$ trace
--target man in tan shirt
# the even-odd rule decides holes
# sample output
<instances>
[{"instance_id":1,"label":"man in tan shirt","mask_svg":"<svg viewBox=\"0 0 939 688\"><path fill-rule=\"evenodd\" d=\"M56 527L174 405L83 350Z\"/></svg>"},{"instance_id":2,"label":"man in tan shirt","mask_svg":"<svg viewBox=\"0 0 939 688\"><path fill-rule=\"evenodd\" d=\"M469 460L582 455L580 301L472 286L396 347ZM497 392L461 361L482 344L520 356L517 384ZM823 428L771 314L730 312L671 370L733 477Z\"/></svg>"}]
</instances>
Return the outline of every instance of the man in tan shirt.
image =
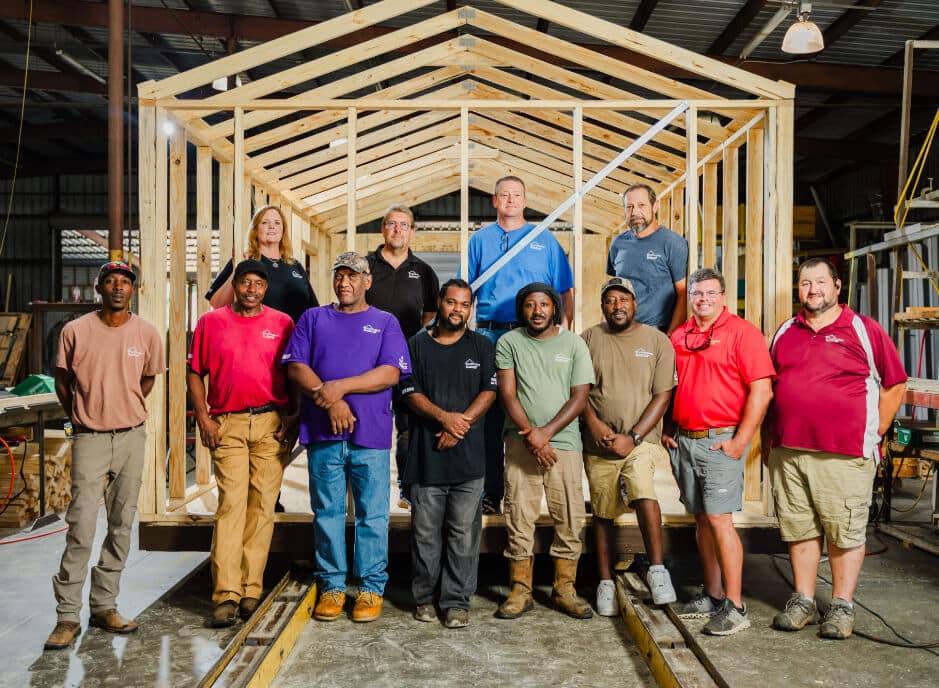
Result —
<instances>
[{"instance_id":1,"label":"man in tan shirt","mask_svg":"<svg viewBox=\"0 0 939 688\"><path fill-rule=\"evenodd\" d=\"M62 330L55 376L56 393L75 430L71 467L72 497L65 518L69 528L59 572L53 579L58 621L44 649L68 648L80 631L79 617L82 604L82 592L96 527L99 501L104 497L107 514L108 530L97 565L92 568L90 597L91 625L113 633L129 633L137 630L137 624L120 616L116 607L120 578L127 556L143 473L146 416L145 398L152 389L155 376L165 370L162 342L155 328L128 310L134 291L136 275L127 263L111 262L101 266L95 290L102 296L102 308L68 323Z\"/></svg>"}]
</instances>

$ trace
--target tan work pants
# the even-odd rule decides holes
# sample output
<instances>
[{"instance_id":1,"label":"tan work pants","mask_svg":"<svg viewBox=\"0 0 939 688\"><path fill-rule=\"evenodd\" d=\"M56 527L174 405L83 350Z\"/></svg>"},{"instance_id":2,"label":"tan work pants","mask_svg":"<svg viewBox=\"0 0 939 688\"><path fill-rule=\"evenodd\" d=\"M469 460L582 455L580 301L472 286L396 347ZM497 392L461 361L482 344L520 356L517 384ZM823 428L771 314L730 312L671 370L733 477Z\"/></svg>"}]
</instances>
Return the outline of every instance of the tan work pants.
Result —
<instances>
[{"instance_id":1,"label":"tan work pants","mask_svg":"<svg viewBox=\"0 0 939 688\"><path fill-rule=\"evenodd\" d=\"M557 449L558 461L550 470L541 467L522 441L508 433L505 438L505 492L504 511L509 544L503 554L507 559L520 560L533 556L535 522L540 515L542 495L546 497L548 511L554 523L554 538L549 552L554 558L576 559L581 555L582 544L580 535L585 521L585 507L582 481L583 465L582 452Z\"/></svg>"},{"instance_id":2,"label":"tan work pants","mask_svg":"<svg viewBox=\"0 0 939 688\"><path fill-rule=\"evenodd\" d=\"M212 453L219 498L211 549L211 567L214 584L213 604L230 600L237 602L243 597L260 599L263 588L263 575L267 560L273 531L274 507L283 477L283 453L287 449L274 436L282 421L278 412L273 411L256 415L244 413L218 415L216 419L221 425L219 432L220 444Z\"/></svg>"}]
</instances>

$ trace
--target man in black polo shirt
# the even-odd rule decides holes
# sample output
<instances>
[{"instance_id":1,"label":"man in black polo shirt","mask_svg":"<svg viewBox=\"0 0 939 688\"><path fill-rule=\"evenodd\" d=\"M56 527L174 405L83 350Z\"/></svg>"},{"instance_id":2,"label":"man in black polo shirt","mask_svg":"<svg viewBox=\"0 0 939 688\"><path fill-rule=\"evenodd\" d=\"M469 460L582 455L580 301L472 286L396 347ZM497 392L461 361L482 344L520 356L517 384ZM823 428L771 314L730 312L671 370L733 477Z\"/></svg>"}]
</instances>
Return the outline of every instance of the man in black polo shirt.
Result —
<instances>
[{"instance_id":1,"label":"man in black polo shirt","mask_svg":"<svg viewBox=\"0 0 939 688\"><path fill-rule=\"evenodd\" d=\"M417 607L413 615L420 621L435 620L434 593L439 581L439 603L448 628L461 628L469 623L469 599L475 591L481 528L481 498L485 468L483 421L487 409L495 402L497 388L494 347L486 337L466 329L474 298L467 282L457 279L448 281L441 290L436 324L409 339L413 375L401 384L401 394L411 410L410 422L411 434L405 480L410 485L412 504L412 589Z\"/></svg>"},{"instance_id":2,"label":"man in black polo shirt","mask_svg":"<svg viewBox=\"0 0 939 688\"><path fill-rule=\"evenodd\" d=\"M437 307L438 278L431 267L411 252L409 244L414 235L413 212L405 205L393 205L385 213L382 224L383 243L367 256L372 277L372 285L366 293L366 300L369 305L391 313L398 319L405 338L409 339L434 317ZM400 400L395 400L395 425L397 432L396 453L395 457L400 491L399 507L405 508L409 507L403 475L408 451L408 439L407 412L401 405Z\"/></svg>"}]
</instances>

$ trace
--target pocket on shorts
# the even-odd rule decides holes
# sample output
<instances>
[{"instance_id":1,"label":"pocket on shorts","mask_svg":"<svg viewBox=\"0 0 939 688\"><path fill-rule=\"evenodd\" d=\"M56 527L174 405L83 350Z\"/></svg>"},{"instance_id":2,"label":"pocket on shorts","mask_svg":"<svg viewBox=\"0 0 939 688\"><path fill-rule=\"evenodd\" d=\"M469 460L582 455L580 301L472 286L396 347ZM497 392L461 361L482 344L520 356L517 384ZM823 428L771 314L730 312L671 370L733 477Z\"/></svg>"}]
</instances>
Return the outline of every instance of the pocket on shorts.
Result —
<instances>
[{"instance_id":1,"label":"pocket on shorts","mask_svg":"<svg viewBox=\"0 0 939 688\"><path fill-rule=\"evenodd\" d=\"M859 533L863 534L866 528L869 516L870 499L849 498L845 500L845 506L849 513L849 520L848 529L851 534Z\"/></svg>"}]
</instances>

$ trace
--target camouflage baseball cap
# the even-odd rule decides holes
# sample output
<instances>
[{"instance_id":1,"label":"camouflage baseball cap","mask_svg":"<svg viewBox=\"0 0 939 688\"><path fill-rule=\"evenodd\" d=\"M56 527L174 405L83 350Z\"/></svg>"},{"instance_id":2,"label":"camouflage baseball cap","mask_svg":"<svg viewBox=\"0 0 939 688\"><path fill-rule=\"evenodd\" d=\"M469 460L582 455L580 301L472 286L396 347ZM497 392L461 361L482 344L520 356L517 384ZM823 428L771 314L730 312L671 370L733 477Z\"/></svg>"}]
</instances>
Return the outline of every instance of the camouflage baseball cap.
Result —
<instances>
[{"instance_id":1,"label":"camouflage baseball cap","mask_svg":"<svg viewBox=\"0 0 939 688\"><path fill-rule=\"evenodd\" d=\"M608 290L615 288L620 289L629 293L635 298L636 294L635 289L630 280L620 277L612 277L603 284L601 291L601 298L605 295Z\"/></svg>"},{"instance_id":2,"label":"camouflage baseball cap","mask_svg":"<svg viewBox=\"0 0 939 688\"><path fill-rule=\"evenodd\" d=\"M365 274L369 274L370 270L368 260L364 257L352 251L348 251L340 254L335 260L332 269L334 271L342 267L348 268L358 273Z\"/></svg>"}]
</instances>

